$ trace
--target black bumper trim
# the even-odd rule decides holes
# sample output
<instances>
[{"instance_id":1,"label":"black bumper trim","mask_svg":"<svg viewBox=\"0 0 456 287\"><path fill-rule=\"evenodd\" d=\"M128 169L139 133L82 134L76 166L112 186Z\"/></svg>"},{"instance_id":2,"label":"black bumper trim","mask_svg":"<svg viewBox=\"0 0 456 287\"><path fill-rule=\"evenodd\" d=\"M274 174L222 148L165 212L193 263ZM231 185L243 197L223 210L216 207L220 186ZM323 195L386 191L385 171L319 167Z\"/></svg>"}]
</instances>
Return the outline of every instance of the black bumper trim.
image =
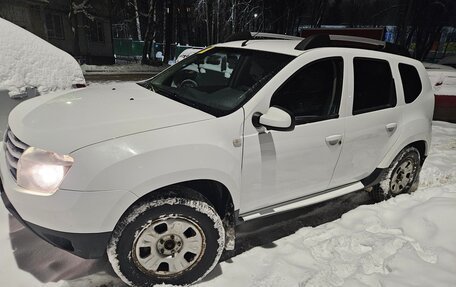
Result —
<instances>
[{"instance_id":1,"label":"black bumper trim","mask_svg":"<svg viewBox=\"0 0 456 287\"><path fill-rule=\"evenodd\" d=\"M111 236L111 232L97 233L70 233L57 231L45 228L28 222L22 219L22 218L11 203L8 198L4 190L2 182L0 178L0 194L5 206L12 215L23 225L32 231L36 235L54 246L69 252L77 256L88 259L93 259L103 257L106 252L108 242Z\"/></svg>"}]
</instances>

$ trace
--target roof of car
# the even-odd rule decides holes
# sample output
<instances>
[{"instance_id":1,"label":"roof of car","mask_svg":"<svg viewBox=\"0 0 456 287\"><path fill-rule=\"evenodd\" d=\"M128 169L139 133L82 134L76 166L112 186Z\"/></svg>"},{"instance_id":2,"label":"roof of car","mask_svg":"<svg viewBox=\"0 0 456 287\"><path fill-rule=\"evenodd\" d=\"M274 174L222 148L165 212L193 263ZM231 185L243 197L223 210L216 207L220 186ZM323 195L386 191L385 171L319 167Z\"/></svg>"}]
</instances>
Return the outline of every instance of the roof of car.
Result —
<instances>
[{"instance_id":1,"label":"roof of car","mask_svg":"<svg viewBox=\"0 0 456 287\"><path fill-rule=\"evenodd\" d=\"M301 54L305 51L295 49L296 45L297 45L302 41L298 40L271 40L269 39L265 40L261 40L251 39L253 40L248 40L246 44L242 46L243 41L237 41L222 43L213 46L220 47L225 47L245 49L254 50L264 51L290 55L297 56Z\"/></svg>"},{"instance_id":2,"label":"roof of car","mask_svg":"<svg viewBox=\"0 0 456 287\"><path fill-rule=\"evenodd\" d=\"M327 48L331 47L346 48L351 48L375 51L388 53L392 55L397 55L410 58L410 54L408 50L402 46L379 40L367 38L352 36L332 34L315 34L305 38L295 36L257 32L240 32L232 35L228 38L226 43L220 44L215 46L228 47L232 47L272 52L299 56L304 51L316 48Z\"/></svg>"}]
</instances>

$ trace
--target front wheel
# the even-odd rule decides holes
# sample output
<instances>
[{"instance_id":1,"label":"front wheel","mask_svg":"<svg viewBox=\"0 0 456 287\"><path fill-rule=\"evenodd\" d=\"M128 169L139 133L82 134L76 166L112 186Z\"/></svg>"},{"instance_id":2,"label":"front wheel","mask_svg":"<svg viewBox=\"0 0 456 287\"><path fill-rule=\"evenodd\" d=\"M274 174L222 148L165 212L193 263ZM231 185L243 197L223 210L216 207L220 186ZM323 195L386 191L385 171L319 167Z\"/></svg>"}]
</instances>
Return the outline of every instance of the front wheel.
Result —
<instances>
[{"instance_id":1,"label":"front wheel","mask_svg":"<svg viewBox=\"0 0 456 287\"><path fill-rule=\"evenodd\" d=\"M409 193L413 192L417 189L419 180L420 164L420 152L414 147L409 147L402 150L394 160L386 171L380 183L373 187L370 193L374 200L378 201L383 200L405 193Z\"/></svg>"},{"instance_id":2,"label":"front wheel","mask_svg":"<svg viewBox=\"0 0 456 287\"><path fill-rule=\"evenodd\" d=\"M215 267L223 251L225 235L222 221L212 206L201 196L197 195L191 199L179 196L152 200L134 206L119 223L114 232L108 247L108 257L115 271L124 282L132 286L151 286L158 284L188 285L201 279ZM192 190L186 190L186 194L197 194Z\"/></svg>"}]
</instances>

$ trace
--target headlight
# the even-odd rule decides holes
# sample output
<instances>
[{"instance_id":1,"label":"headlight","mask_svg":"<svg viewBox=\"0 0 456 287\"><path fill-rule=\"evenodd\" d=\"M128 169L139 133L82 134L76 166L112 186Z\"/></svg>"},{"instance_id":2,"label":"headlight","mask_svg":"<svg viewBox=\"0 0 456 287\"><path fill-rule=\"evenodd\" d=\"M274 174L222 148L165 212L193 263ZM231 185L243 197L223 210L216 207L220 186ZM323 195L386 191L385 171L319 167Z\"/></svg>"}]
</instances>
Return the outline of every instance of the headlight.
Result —
<instances>
[{"instance_id":1,"label":"headlight","mask_svg":"<svg viewBox=\"0 0 456 287\"><path fill-rule=\"evenodd\" d=\"M17 181L18 185L34 193L42 195L51 195L58 189L66 174L72 165L73 163L73 158L67 155L59 155L59 154L32 147L30 147L22 154L18 162L17 175Z\"/></svg>"}]
</instances>

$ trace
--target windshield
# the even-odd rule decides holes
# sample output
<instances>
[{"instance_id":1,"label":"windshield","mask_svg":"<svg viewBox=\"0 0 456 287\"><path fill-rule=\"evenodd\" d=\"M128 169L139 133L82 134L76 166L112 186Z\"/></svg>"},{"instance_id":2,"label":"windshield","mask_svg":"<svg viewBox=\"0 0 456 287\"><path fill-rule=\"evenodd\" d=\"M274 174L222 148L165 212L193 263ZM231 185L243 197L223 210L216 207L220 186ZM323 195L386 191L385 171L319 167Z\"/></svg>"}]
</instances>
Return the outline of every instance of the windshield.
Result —
<instances>
[{"instance_id":1,"label":"windshield","mask_svg":"<svg viewBox=\"0 0 456 287\"><path fill-rule=\"evenodd\" d=\"M162 95L216 116L223 116L236 110L247 101L279 71L295 57L292 56L267 52L242 49L217 47L203 50L174 65L150 80L140 83L140 85Z\"/></svg>"}]
</instances>

